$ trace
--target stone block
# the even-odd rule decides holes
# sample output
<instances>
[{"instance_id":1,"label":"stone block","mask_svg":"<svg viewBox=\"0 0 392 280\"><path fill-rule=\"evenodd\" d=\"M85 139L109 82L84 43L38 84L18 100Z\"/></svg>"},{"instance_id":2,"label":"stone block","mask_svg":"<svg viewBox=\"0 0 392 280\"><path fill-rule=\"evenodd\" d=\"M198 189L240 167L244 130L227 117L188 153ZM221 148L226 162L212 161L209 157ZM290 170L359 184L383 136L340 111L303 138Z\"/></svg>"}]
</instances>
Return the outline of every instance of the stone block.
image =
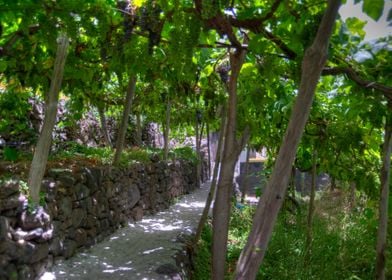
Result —
<instances>
[{"instance_id":1,"label":"stone block","mask_svg":"<svg viewBox=\"0 0 392 280\"><path fill-rule=\"evenodd\" d=\"M62 255L62 254L64 250L63 245L63 239L59 238L60 237L56 237L50 242L49 251L53 256L58 256Z\"/></svg>"},{"instance_id":2,"label":"stone block","mask_svg":"<svg viewBox=\"0 0 392 280\"><path fill-rule=\"evenodd\" d=\"M63 173L59 175L57 179L60 183L61 185L65 187L70 188L75 185L76 180L74 176L74 174L70 173L72 174L67 173Z\"/></svg>"},{"instance_id":3,"label":"stone block","mask_svg":"<svg viewBox=\"0 0 392 280\"><path fill-rule=\"evenodd\" d=\"M77 243L74 240L66 239L63 244L63 255L66 259L74 255L76 251L77 247Z\"/></svg>"},{"instance_id":4,"label":"stone block","mask_svg":"<svg viewBox=\"0 0 392 280\"><path fill-rule=\"evenodd\" d=\"M86 177L86 184L90 191L93 193L97 190L99 189L101 181L101 172L99 169L95 168L90 168L84 167L82 171L84 173Z\"/></svg>"},{"instance_id":5,"label":"stone block","mask_svg":"<svg viewBox=\"0 0 392 280\"><path fill-rule=\"evenodd\" d=\"M61 176L68 176L72 177L73 175L72 171L71 169L57 168L50 168L48 172L48 176L52 177L53 178L57 178Z\"/></svg>"},{"instance_id":6,"label":"stone block","mask_svg":"<svg viewBox=\"0 0 392 280\"><path fill-rule=\"evenodd\" d=\"M89 229L96 227L98 223L98 220L96 216L89 214L86 217L85 222L84 220L83 226L84 228Z\"/></svg>"},{"instance_id":7,"label":"stone block","mask_svg":"<svg viewBox=\"0 0 392 280\"><path fill-rule=\"evenodd\" d=\"M31 264L36 263L46 258L49 252L49 247L48 243L44 243L38 244L31 242L21 242L17 244L19 245L22 250L21 249L22 254L18 257L18 261L21 263Z\"/></svg>"},{"instance_id":8,"label":"stone block","mask_svg":"<svg viewBox=\"0 0 392 280\"><path fill-rule=\"evenodd\" d=\"M5 198L0 200L0 212L7 211L5 210L17 209L20 203L19 196L19 194L15 194L7 198Z\"/></svg>"},{"instance_id":9,"label":"stone block","mask_svg":"<svg viewBox=\"0 0 392 280\"><path fill-rule=\"evenodd\" d=\"M75 208L72 215L72 225L75 229L76 228L80 227L85 220L87 216L87 211L81 208Z\"/></svg>"},{"instance_id":10,"label":"stone block","mask_svg":"<svg viewBox=\"0 0 392 280\"><path fill-rule=\"evenodd\" d=\"M73 191L75 196L75 200L80 200L84 199L88 197L90 193L90 189L87 186L80 183L79 183L73 187Z\"/></svg>"},{"instance_id":11,"label":"stone block","mask_svg":"<svg viewBox=\"0 0 392 280\"><path fill-rule=\"evenodd\" d=\"M8 199L11 196L19 194L19 181L15 180L8 180L0 186L0 200Z\"/></svg>"},{"instance_id":12,"label":"stone block","mask_svg":"<svg viewBox=\"0 0 392 280\"><path fill-rule=\"evenodd\" d=\"M74 239L76 243L77 247L81 247L84 246L87 240L87 232L83 229L80 228L76 230L74 235Z\"/></svg>"},{"instance_id":13,"label":"stone block","mask_svg":"<svg viewBox=\"0 0 392 280\"><path fill-rule=\"evenodd\" d=\"M69 217L72 215L72 201L70 197L66 196L59 201L59 207L60 213L62 216Z\"/></svg>"},{"instance_id":14,"label":"stone block","mask_svg":"<svg viewBox=\"0 0 392 280\"><path fill-rule=\"evenodd\" d=\"M134 207L137 204L141 197L140 192L137 186L138 185L131 185L128 190L128 208L130 209Z\"/></svg>"},{"instance_id":15,"label":"stone block","mask_svg":"<svg viewBox=\"0 0 392 280\"><path fill-rule=\"evenodd\" d=\"M144 212L142 207L136 207L132 209L131 215L134 220L137 221L141 220L143 218Z\"/></svg>"}]
</instances>

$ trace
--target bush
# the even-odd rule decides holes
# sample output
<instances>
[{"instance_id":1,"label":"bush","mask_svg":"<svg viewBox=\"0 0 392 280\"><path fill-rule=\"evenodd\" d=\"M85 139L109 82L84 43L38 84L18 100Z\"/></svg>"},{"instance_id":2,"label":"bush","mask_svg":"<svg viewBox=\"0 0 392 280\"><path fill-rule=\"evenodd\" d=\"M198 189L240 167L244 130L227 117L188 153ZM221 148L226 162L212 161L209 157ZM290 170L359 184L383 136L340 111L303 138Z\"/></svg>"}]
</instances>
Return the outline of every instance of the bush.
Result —
<instances>
[{"instance_id":1,"label":"bush","mask_svg":"<svg viewBox=\"0 0 392 280\"><path fill-rule=\"evenodd\" d=\"M344 210L344 205L340 205L336 216L336 208L331 210L335 216L322 215L320 212L315 214L313 224L313 240L310 260L305 261L305 245L307 212L303 211L295 215L288 212L281 212L279 216L262 266L256 279L294 279L298 280L321 279L325 280L346 279L373 279L375 271L375 252L377 221L377 209L368 207L358 212ZM231 217L228 246L228 272L227 279L232 279L236 263L245 244L251 227L254 209L248 205L243 210L233 209ZM207 236L208 240L200 242L198 251L202 256L196 256L195 269L195 275L208 273L205 267L210 260L204 260L211 255L206 252L209 248L211 236ZM389 246L387 269L388 280L392 272L390 250ZM389 225L390 233L392 225L390 221ZM391 234L388 238L391 245ZM198 258L204 258L203 263ZM203 279L210 279L205 275Z\"/></svg>"}]
</instances>

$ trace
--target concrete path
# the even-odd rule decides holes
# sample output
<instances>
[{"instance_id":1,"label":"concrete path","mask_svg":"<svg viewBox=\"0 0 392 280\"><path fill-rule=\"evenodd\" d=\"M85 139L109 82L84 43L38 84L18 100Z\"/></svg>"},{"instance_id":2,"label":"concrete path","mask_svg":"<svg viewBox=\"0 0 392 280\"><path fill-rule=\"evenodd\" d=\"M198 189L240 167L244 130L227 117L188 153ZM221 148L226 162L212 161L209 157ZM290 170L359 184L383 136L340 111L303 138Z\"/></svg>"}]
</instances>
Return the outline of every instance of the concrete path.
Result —
<instances>
[{"instance_id":1,"label":"concrete path","mask_svg":"<svg viewBox=\"0 0 392 280\"><path fill-rule=\"evenodd\" d=\"M143 218L140 222L130 223L128 227L120 229L100 243L69 259L55 265L51 270L43 275L40 280L69 279L83 279L94 280L115 279L142 280L179 279L159 274L155 271L165 270L169 271L175 267L175 261L173 257L184 245L177 240L179 235L192 233L197 225L204 207L210 184L206 183L198 190L191 194L183 196L177 203L164 212L160 212L153 216Z\"/></svg>"}]
</instances>

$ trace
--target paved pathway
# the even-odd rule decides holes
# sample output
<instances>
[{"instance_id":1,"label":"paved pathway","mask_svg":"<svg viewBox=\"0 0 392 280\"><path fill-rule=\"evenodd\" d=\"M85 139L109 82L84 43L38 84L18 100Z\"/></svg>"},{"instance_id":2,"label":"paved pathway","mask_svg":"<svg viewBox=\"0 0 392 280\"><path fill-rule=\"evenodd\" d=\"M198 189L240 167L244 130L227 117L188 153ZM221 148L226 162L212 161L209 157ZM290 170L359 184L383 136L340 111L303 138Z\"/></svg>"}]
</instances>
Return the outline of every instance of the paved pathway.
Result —
<instances>
[{"instance_id":1,"label":"paved pathway","mask_svg":"<svg viewBox=\"0 0 392 280\"><path fill-rule=\"evenodd\" d=\"M183 196L176 204L172 206L166 211L160 212L153 216L147 217L136 223L130 223L128 227L120 229L100 243L69 259L57 264L53 267L51 272L47 272L42 276L40 280L69 279L103 280L107 279L150 280L171 279L170 277L159 274L155 271L158 267L172 267L175 263L173 256L184 245L176 239L180 234L188 234L192 232L197 225L205 204L208 191L209 184L204 184L200 189L191 194Z\"/></svg>"}]
</instances>

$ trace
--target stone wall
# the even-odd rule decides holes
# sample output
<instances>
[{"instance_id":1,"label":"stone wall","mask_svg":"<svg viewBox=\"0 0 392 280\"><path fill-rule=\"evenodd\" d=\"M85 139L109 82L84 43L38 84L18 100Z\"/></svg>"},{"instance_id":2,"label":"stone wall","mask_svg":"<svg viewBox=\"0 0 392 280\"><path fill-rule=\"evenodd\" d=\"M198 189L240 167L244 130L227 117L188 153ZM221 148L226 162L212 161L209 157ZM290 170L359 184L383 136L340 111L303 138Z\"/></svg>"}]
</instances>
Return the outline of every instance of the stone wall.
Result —
<instances>
[{"instance_id":1,"label":"stone wall","mask_svg":"<svg viewBox=\"0 0 392 280\"><path fill-rule=\"evenodd\" d=\"M167 208L176 196L193 191L196 187L196 177L195 166L189 162L181 160L169 163L161 162L154 162L147 164L135 164L128 168L115 168L106 166L98 167L80 167L73 169L55 169L49 170L41 188L45 194L45 206L34 210L29 209L26 197L21 193L18 181L9 181L0 186L0 279L36 279L40 275L57 260L71 257L79 250L93 245L112 233L118 228L127 224L129 220L139 220L145 215Z\"/></svg>"}]
</instances>

